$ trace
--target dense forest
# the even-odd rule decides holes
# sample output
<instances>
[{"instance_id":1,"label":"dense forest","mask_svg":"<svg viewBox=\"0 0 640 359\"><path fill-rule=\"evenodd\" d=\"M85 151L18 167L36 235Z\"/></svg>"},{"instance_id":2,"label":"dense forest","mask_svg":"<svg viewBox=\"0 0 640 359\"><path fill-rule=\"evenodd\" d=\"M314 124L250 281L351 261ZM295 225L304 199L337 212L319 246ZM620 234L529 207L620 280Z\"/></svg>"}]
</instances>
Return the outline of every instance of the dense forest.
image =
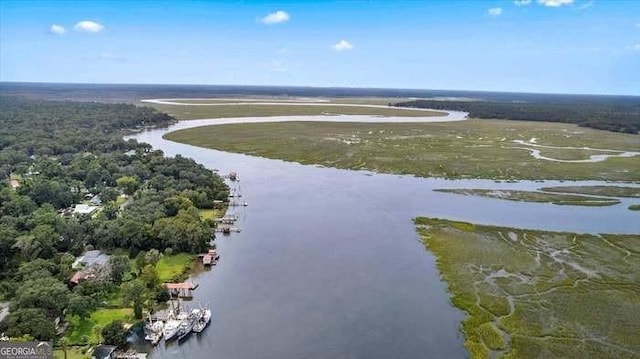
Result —
<instances>
[{"instance_id":1,"label":"dense forest","mask_svg":"<svg viewBox=\"0 0 640 359\"><path fill-rule=\"evenodd\" d=\"M84 318L110 293L121 292L125 306L133 304L137 317L147 299L160 300L164 293L152 266L162 255L183 252L194 253L206 249L213 238L214 221L201 219L200 210L223 206L228 197L228 188L219 176L190 159L179 156L168 158L147 144L123 140L123 131L170 124L176 120L153 109L134 105L46 101L4 96L0 96L0 300L11 300L10 313L0 324L0 332L15 337L25 336L45 340L53 339L56 331L54 319L77 316ZM109 254L109 275L99 280L84 282L72 289L68 285L75 257L92 248ZM78 204L95 209L90 213L75 212ZM135 257L136 266L129 265Z\"/></svg>"},{"instance_id":2,"label":"dense forest","mask_svg":"<svg viewBox=\"0 0 640 359\"><path fill-rule=\"evenodd\" d=\"M401 107L411 107L461 111L468 112L470 117L479 118L556 122L572 123L585 127L617 132L636 134L640 132L640 99L632 97L578 96L573 97L559 96L552 99L543 101L454 101L420 100L396 103L392 106Z\"/></svg>"}]
</instances>

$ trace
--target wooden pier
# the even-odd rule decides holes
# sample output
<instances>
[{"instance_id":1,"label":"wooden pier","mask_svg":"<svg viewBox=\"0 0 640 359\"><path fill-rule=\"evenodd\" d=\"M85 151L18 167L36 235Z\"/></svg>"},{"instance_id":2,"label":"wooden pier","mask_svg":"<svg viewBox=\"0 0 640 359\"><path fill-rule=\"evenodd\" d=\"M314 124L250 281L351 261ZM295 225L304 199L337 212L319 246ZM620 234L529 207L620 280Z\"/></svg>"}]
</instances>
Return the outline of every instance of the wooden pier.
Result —
<instances>
[{"instance_id":1,"label":"wooden pier","mask_svg":"<svg viewBox=\"0 0 640 359\"><path fill-rule=\"evenodd\" d=\"M175 295L179 298L193 298L193 290L197 289L198 284L194 282L183 282L181 283L164 283L164 285L167 289L171 296Z\"/></svg>"},{"instance_id":2,"label":"wooden pier","mask_svg":"<svg viewBox=\"0 0 640 359\"><path fill-rule=\"evenodd\" d=\"M211 249L206 253L200 254L198 255L202 260L204 266L206 267L211 266L216 264L219 257L216 250L215 249Z\"/></svg>"},{"instance_id":3,"label":"wooden pier","mask_svg":"<svg viewBox=\"0 0 640 359\"><path fill-rule=\"evenodd\" d=\"M216 219L215 220L216 222L224 224L231 224L235 223L238 219L236 215L229 215L224 217Z\"/></svg>"}]
</instances>

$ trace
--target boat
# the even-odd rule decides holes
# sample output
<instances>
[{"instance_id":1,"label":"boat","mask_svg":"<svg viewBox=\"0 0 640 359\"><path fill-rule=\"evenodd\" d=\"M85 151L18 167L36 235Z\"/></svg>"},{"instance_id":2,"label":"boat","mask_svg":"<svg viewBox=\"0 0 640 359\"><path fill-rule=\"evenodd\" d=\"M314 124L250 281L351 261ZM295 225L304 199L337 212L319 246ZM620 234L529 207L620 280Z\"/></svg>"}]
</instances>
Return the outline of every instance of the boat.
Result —
<instances>
[{"instance_id":1,"label":"boat","mask_svg":"<svg viewBox=\"0 0 640 359\"><path fill-rule=\"evenodd\" d=\"M177 308L173 308L173 301L171 301L171 309L168 315L162 331L165 341L169 341L175 338L178 334L180 327L181 323L187 318L187 315L181 311L180 299Z\"/></svg>"},{"instance_id":2,"label":"boat","mask_svg":"<svg viewBox=\"0 0 640 359\"><path fill-rule=\"evenodd\" d=\"M211 319L212 313L210 309L205 309L201 311L203 312L203 314L201 318L194 326L192 330L196 333L201 333L206 327L209 323Z\"/></svg>"},{"instance_id":3,"label":"boat","mask_svg":"<svg viewBox=\"0 0 640 359\"><path fill-rule=\"evenodd\" d=\"M175 338L178 334L182 320L176 319L169 319L165 324L163 329L163 333L165 340L165 341L169 341Z\"/></svg>"},{"instance_id":4,"label":"boat","mask_svg":"<svg viewBox=\"0 0 640 359\"><path fill-rule=\"evenodd\" d=\"M150 317L148 322L146 323L145 328L145 340L149 341L152 345L156 345L160 341L163 336L164 323L161 321L157 321L153 322Z\"/></svg>"},{"instance_id":5,"label":"boat","mask_svg":"<svg viewBox=\"0 0 640 359\"><path fill-rule=\"evenodd\" d=\"M192 331L195 324L202 318L203 314L200 309L193 309L186 319L180 324L178 334L178 341L180 342L190 335Z\"/></svg>"}]
</instances>

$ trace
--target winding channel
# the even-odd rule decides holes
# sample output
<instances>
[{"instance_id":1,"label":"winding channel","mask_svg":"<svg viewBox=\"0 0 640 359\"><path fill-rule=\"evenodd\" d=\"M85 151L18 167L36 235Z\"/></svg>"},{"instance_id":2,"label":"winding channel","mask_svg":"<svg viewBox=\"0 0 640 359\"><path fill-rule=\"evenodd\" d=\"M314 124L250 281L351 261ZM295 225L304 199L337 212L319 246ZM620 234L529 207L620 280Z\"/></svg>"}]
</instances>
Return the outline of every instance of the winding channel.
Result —
<instances>
[{"instance_id":1,"label":"winding channel","mask_svg":"<svg viewBox=\"0 0 640 359\"><path fill-rule=\"evenodd\" d=\"M217 267L194 278L200 284L193 301L212 304L213 322L200 336L194 336L183 344L162 344L152 351L152 359L268 358L462 358L467 356L459 329L464 314L452 306L431 254L424 249L410 220L417 215L516 227L582 232L640 233L638 214L626 209L632 200L621 198L622 204L608 207L569 207L538 203L515 202L434 192L435 188L473 188L533 190L543 186L605 184L597 181L569 182L547 181L543 184L535 182L498 183L488 180L450 180L391 175L308 166L196 147L164 140L162 135L173 130L216 124L281 121L353 121L368 122L399 121L386 117L356 116L285 116L264 118L219 119L183 121L165 129L154 129L129 136L163 151L168 156L183 155L222 173L237 171L241 180L238 185L249 206L231 208L230 213L239 215L242 232L216 238L221 259ZM464 119L464 114L449 114L451 121ZM413 119L402 117L401 122Z\"/></svg>"}]
</instances>

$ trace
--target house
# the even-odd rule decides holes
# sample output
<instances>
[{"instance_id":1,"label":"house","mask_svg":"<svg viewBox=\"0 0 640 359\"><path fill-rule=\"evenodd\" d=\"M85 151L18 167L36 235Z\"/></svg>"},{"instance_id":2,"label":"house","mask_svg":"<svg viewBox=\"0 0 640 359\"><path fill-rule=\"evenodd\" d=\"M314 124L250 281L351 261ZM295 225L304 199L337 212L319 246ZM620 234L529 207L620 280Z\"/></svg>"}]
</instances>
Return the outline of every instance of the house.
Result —
<instances>
[{"instance_id":1,"label":"house","mask_svg":"<svg viewBox=\"0 0 640 359\"><path fill-rule=\"evenodd\" d=\"M92 197L89 202L90 202L91 205L98 206L102 204L102 201L100 196L98 195L96 195Z\"/></svg>"},{"instance_id":2,"label":"house","mask_svg":"<svg viewBox=\"0 0 640 359\"><path fill-rule=\"evenodd\" d=\"M98 279L106 279L110 273L109 266L108 267L109 256L97 250L86 251L82 256L77 257L71 267L78 270L72 276L69 281L71 284L76 285L84 281Z\"/></svg>"},{"instance_id":3,"label":"house","mask_svg":"<svg viewBox=\"0 0 640 359\"><path fill-rule=\"evenodd\" d=\"M96 265L101 267L106 265L108 262L108 255L104 254L99 250L91 250L86 252L81 256L77 257L73 264L72 263L72 268L78 268L82 267L87 268Z\"/></svg>"},{"instance_id":4,"label":"house","mask_svg":"<svg viewBox=\"0 0 640 359\"><path fill-rule=\"evenodd\" d=\"M90 205L84 204L76 204L74 208L74 214L84 215L88 215L94 212L98 209L98 207Z\"/></svg>"}]
</instances>

